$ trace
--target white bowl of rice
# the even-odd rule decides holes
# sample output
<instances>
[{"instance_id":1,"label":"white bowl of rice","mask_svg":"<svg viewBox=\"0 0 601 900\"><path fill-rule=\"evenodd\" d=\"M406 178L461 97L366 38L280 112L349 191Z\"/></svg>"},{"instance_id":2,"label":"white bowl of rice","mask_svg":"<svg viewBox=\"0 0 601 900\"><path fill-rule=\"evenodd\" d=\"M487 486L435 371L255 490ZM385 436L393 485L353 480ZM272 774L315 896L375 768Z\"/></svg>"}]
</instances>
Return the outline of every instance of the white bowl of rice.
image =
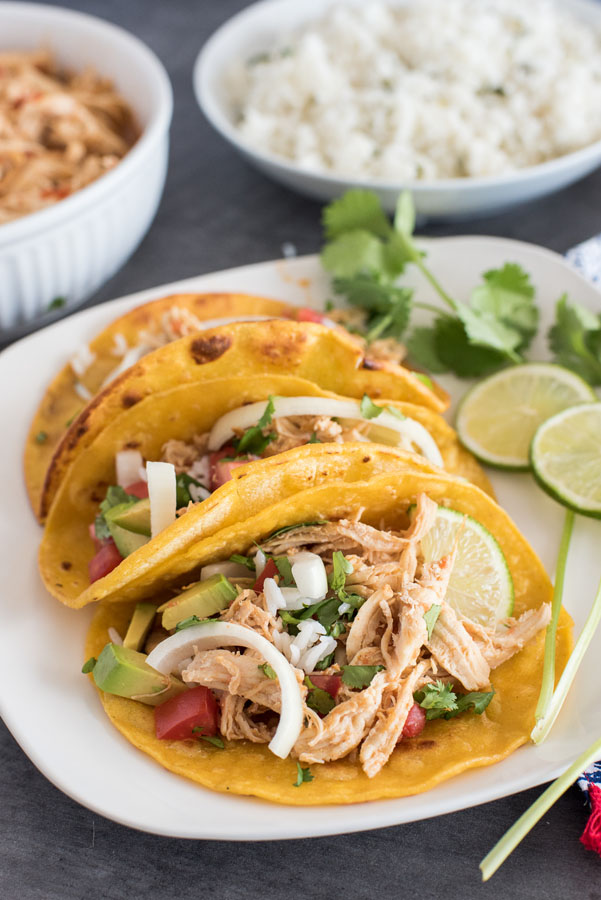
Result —
<instances>
[{"instance_id":1,"label":"white bowl of rice","mask_svg":"<svg viewBox=\"0 0 601 900\"><path fill-rule=\"evenodd\" d=\"M69 120L71 81L54 96L51 83L45 92L46 71L40 71L40 92L21 94L17 77L4 78L3 113L0 108L0 188L10 180L11 191L0 191L0 344L60 313L62 308L80 305L121 267L139 244L155 216L165 181L173 97L168 77L158 58L139 40L122 29L100 19L66 9L23 2L0 2L0 52L17 58L20 54L49 52L60 77L75 73L82 78L78 88L88 96L98 76L112 83L90 105L115 102L131 112L138 131L114 155L104 150L99 162L86 158L96 169L81 172L70 191L58 188L52 203L47 203L53 184L61 183L58 166L49 171L46 158L35 159L41 166L32 173L26 166L11 171L15 150L23 149L28 129L35 133L34 119L47 102L57 103L47 129L59 130L61 124L81 138L75 114ZM27 114L25 130L17 135L9 97L15 88L14 109ZM70 152L74 161L83 153L83 140L74 140ZM50 145L49 159L59 156L58 141ZM107 108L100 106L100 118L107 118ZM89 105L83 111L84 118L90 116ZM40 203L34 201L39 187Z\"/></svg>"},{"instance_id":2,"label":"white bowl of rice","mask_svg":"<svg viewBox=\"0 0 601 900\"><path fill-rule=\"evenodd\" d=\"M208 120L247 160L269 176L306 195L325 201L355 186L374 190L391 211L402 188L411 189L420 216L453 219L482 215L545 195L581 178L601 164L601 3L590 0L433 0L362 3L358 0L261 0L228 21L206 42L195 64L194 83L197 99Z\"/></svg>"}]
</instances>

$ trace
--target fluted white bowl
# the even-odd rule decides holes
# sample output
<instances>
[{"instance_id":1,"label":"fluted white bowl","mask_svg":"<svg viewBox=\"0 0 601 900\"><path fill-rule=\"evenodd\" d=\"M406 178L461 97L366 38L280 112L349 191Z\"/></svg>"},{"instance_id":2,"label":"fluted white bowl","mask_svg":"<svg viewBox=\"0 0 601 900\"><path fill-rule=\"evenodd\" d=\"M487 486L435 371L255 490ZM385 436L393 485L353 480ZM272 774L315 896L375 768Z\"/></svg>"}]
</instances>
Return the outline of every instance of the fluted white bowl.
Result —
<instances>
[{"instance_id":1,"label":"fluted white bowl","mask_svg":"<svg viewBox=\"0 0 601 900\"><path fill-rule=\"evenodd\" d=\"M28 322L44 315L55 298L62 297L69 308L83 302L123 265L139 244L155 216L165 181L173 95L166 71L157 57L138 39L126 31L96 17L56 7L20 2L0 2L0 50L50 48L62 64L75 71L90 67L111 80L132 109L142 133L134 146L115 168L73 195L45 209L0 226L0 342L23 328Z\"/></svg>"},{"instance_id":2,"label":"fluted white bowl","mask_svg":"<svg viewBox=\"0 0 601 900\"><path fill-rule=\"evenodd\" d=\"M336 0L261 0L252 4L225 22L204 45L196 61L193 77L194 89L199 106L210 123L249 163L273 179L300 193L322 201L330 200L351 188L366 188L376 192L385 208L393 212L400 190L411 189L418 215L423 219L459 220L487 215L548 194L572 183L601 165L601 141L549 161L497 176L450 178L427 181L397 181L373 177L348 177L310 169L252 145L242 137L236 125L234 111L226 86L226 72L233 62L270 50L279 36L322 16L328 6L341 2ZM596 0L557 0L560 6L595 27L601 26L601 4ZM390 0L399 5L412 0ZM359 5L364 0L344 0Z\"/></svg>"}]
</instances>

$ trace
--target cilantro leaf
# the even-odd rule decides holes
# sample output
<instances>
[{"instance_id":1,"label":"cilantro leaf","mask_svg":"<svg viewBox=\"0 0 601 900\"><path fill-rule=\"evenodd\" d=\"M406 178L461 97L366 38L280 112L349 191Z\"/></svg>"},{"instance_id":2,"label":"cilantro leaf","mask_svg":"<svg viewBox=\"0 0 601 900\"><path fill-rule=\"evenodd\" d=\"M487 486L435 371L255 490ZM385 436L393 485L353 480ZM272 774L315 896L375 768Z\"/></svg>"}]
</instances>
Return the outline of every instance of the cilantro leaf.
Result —
<instances>
[{"instance_id":1,"label":"cilantro leaf","mask_svg":"<svg viewBox=\"0 0 601 900\"><path fill-rule=\"evenodd\" d=\"M428 640L430 640L433 631L441 609L441 604L432 604L428 610L424 613L423 617L426 623Z\"/></svg>"},{"instance_id":2,"label":"cilantro leaf","mask_svg":"<svg viewBox=\"0 0 601 900\"><path fill-rule=\"evenodd\" d=\"M201 623L208 620L204 619L200 619L197 615L193 615L186 618L177 623L175 627L175 633Z\"/></svg>"},{"instance_id":3,"label":"cilantro leaf","mask_svg":"<svg viewBox=\"0 0 601 900\"><path fill-rule=\"evenodd\" d=\"M138 502L139 498L134 495L127 494L127 493L123 487L116 485L112 485L108 487L105 499L100 504L100 509L103 514L107 512L110 508L123 503L128 503L132 504Z\"/></svg>"},{"instance_id":4,"label":"cilantro leaf","mask_svg":"<svg viewBox=\"0 0 601 900\"><path fill-rule=\"evenodd\" d=\"M423 366L435 374L447 372L449 368L441 360L438 354L436 339L436 331L434 327L428 326L424 326L415 328L406 342L408 352L413 361Z\"/></svg>"},{"instance_id":5,"label":"cilantro leaf","mask_svg":"<svg viewBox=\"0 0 601 900\"><path fill-rule=\"evenodd\" d=\"M278 557L274 557L274 561L278 571L283 581L283 585L287 587L294 586L294 580L292 574L292 565L290 559L286 556L280 556Z\"/></svg>"},{"instance_id":6,"label":"cilantro leaf","mask_svg":"<svg viewBox=\"0 0 601 900\"><path fill-rule=\"evenodd\" d=\"M102 515L96 515L94 522L94 531L95 535L98 540L103 540L107 539L111 537L111 533L106 521L105 517Z\"/></svg>"},{"instance_id":7,"label":"cilantro leaf","mask_svg":"<svg viewBox=\"0 0 601 900\"><path fill-rule=\"evenodd\" d=\"M332 558L333 569L328 578L330 588L337 593L344 589L347 575L353 573L353 567L349 560L344 555L341 551L334 551Z\"/></svg>"},{"instance_id":8,"label":"cilantro leaf","mask_svg":"<svg viewBox=\"0 0 601 900\"><path fill-rule=\"evenodd\" d=\"M372 419L377 417L382 413L384 408L375 404L367 394L364 394L360 402L360 407L361 415L366 419Z\"/></svg>"},{"instance_id":9,"label":"cilantro leaf","mask_svg":"<svg viewBox=\"0 0 601 900\"><path fill-rule=\"evenodd\" d=\"M38 444L42 444L46 442L48 438L48 436L47 432L43 431L39 431L35 436L34 440Z\"/></svg>"},{"instance_id":10,"label":"cilantro leaf","mask_svg":"<svg viewBox=\"0 0 601 900\"><path fill-rule=\"evenodd\" d=\"M266 677L273 680L277 680L277 676L275 670L267 663L261 664L263 665L258 665L258 669L263 672Z\"/></svg>"},{"instance_id":11,"label":"cilantro leaf","mask_svg":"<svg viewBox=\"0 0 601 900\"><path fill-rule=\"evenodd\" d=\"M220 749L226 749L223 741L220 737L216 736L200 736L200 739Z\"/></svg>"},{"instance_id":12,"label":"cilantro leaf","mask_svg":"<svg viewBox=\"0 0 601 900\"><path fill-rule=\"evenodd\" d=\"M362 689L368 686L371 682L376 674L385 668L380 665L371 666L351 665L342 666L342 682L353 689Z\"/></svg>"},{"instance_id":13,"label":"cilantro leaf","mask_svg":"<svg viewBox=\"0 0 601 900\"><path fill-rule=\"evenodd\" d=\"M486 271L483 276L484 283L473 290L471 296L472 309L480 313L490 314L520 335L520 341L517 346L521 350L528 346L537 331L539 314L534 302L535 291L528 274L517 263L506 263L502 268Z\"/></svg>"},{"instance_id":14,"label":"cilantro leaf","mask_svg":"<svg viewBox=\"0 0 601 900\"><path fill-rule=\"evenodd\" d=\"M315 430L313 431L309 440L308 444L323 443L317 438Z\"/></svg>"},{"instance_id":15,"label":"cilantro leaf","mask_svg":"<svg viewBox=\"0 0 601 900\"><path fill-rule=\"evenodd\" d=\"M322 251L320 257L323 267L337 278L351 278L361 272L372 272L377 273L383 266L383 252L381 242L375 237L364 231L354 231L342 235L326 245Z\"/></svg>"},{"instance_id":16,"label":"cilantro leaf","mask_svg":"<svg viewBox=\"0 0 601 900\"><path fill-rule=\"evenodd\" d=\"M355 189L348 191L325 207L323 211L322 218L326 238L330 241L343 234L358 230L362 230L381 238L386 238L392 229L387 217L383 210L378 197L374 192L367 190Z\"/></svg>"},{"instance_id":17,"label":"cilantro leaf","mask_svg":"<svg viewBox=\"0 0 601 900\"><path fill-rule=\"evenodd\" d=\"M461 321L445 316L436 319L434 325L436 350L442 365L459 376L468 378L482 376L496 370L508 362L507 357L503 354L490 348L471 344Z\"/></svg>"},{"instance_id":18,"label":"cilantro leaf","mask_svg":"<svg viewBox=\"0 0 601 900\"><path fill-rule=\"evenodd\" d=\"M425 685L423 689L414 693L414 699L420 706L426 710L426 719L430 720L441 717L457 709L457 696L450 686L441 681L436 681L435 683Z\"/></svg>"},{"instance_id":19,"label":"cilantro leaf","mask_svg":"<svg viewBox=\"0 0 601 900\"><path fill-rule=\"evenodd\" d=\"M293 786L300 787L303 783L312 781L314 777L311 773L310 767L302 767L297 761L297 780L293 784Z\"/></svg>"},{"instance_id":20,"label":"cilantro leaf","mask_svg":"<svg viewBox=\"0 0 601 900\"><path fill-rule=\"evenodd\" d=\"M315 665L315 670L320 671L325 669L332 665L334 661L335 653L333 650L329 655L325 657L316 664Z\"/></svg>"},{"instance_id":21,"label":"cilantro leaf","mask_svg":"<svg viewBox=\"0 0 601 900\"><path fill-rule=\"evenodd\" d=\"M309 676L305 676L304 683L309 689L306 701L308 707L319 713L320 715L325 716L333 709L336 704L334 699L330 693L314 685Z\"/></svg>"},{"instance_id":22,"label":"cilantro leaf","mask_svg":"<svg viewBox=\"0 0 601 900\"><path fill-rule=\"evenodd\" d=\"M81 671L83 674L87 674L93 671L97 661L96 657L90 657L83 665Z\"/></svg>"},{"instance_id":23,"label":"cilantro leaf","mask_svg":"<svg viewBox=\"0 0 601 900\"><path fill-rule=\"evenodd\" d=\"M254 573L256 571L256 567L255 562L253 558L249 556L245 556L241 554L232 554L229 559L229 561L237 563L244 566L248 568L250 572Z\"/></svg>"},{"instance_id":24,"label":"cilantro leaf","mask_svg":"<svg viewBox=\"0 0 601 900\"><path fill-rule=\"evenodd\" d=\"M364 309L367 314L367 340L384 337L400 338L408 325L411 311L412 289L396 286L383 282L372 274L361 272L352 277L339 277L334 279L334 288L337 293L344 295L349 305Z\"/></svg>"},{"instance_id":25,"label":"cilantro leaf","mask_svg":"<svg viewBox=\"0 0 601 900\"><path fill-rule=\"evenodd\" d=\"M408 235L412 235L415 228L416 220L416 215L412 195L408 190L403 190L399 196L396 207L394 217L394 227L397 232Z\"/></svg>"},{"instance_id":26,"label":"cilantro leaf","mask_svg":"<svg viewBox=\"0 0 601 900\"><path fill-rule=\"evenodd\" d=\"M458 304L457 308L458 316L463 325L470 344L490 348L506 356L514 362L520 362L521 358L517 350L521 342L521 336L518 330L505 324L502 320L496 317L491 312L475 310L464 304Z\"/></svg>"},{"instance_id":27,"label":"cilantro leaf","mask_svg":"<svg viewBox=\"0 0 601 900\"><path fill-rule=\"evenodd\" d=\"M264 435L263 430L271 423L275 408L272 395L270 396L267 403L264 411L257 424L247 429L241 438L232 441L237 454L251 454L259 456L262 454L269 443L276 439L276 435L272 434Z\"/></svg>"},{"instance_id":28,"label":"cilantro leaf","mask_svg":"<svg viewBox=\"0 0 601 900\"><path fill-rule=\"evenodd\" d=\"M555 321L549 332L548 338L550 347L554 355L554 361L572 370L593 385L601 385L601 318L575 302L570 302L567 294L564 293L557 302L556 307Z\"/></svg>"},{"instance_id":29,"label":"cilantro leaf","mask_svg":"<svg viewBox=\"0 0 601 900\"><path fill-rule=\"evenodd\" d=\"M187 473L181 473L176 476L176 505L178 509L185 507L193 500L189 489L191 485L200 488L207 490L206 486L201 482Z\"/></svg>"},{"instance_id":30,"label":"cilantro leaf","mask_svg":"<svg viewBox=\"0 0 601 900\"><path fill-rule=\"evenodd\" d=\"M495 694L495 690L488 692L473 692L463 695L458 695L457 700L457 708L447 713L444 718L449 719L464 711L471 709L476 714L481 715L487 707Z\"/></svg>"}]
</instances>

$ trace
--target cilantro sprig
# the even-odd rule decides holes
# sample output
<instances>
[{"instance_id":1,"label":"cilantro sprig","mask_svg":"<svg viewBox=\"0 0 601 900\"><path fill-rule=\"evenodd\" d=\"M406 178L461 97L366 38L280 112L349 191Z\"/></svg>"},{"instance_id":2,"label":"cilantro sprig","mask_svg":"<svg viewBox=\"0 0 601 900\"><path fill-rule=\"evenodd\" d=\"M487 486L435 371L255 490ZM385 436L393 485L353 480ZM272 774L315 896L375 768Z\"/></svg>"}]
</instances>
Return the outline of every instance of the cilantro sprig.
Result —
<instances>
[{"instance_id":1,"label":"cilantro sprig","mask_svg":"<svg viewBox=\"0 0 601 900\"><path fill-rule=\"evenodd\" d=\"M292 785L296 787L300 787L304 783L312 781L314 777L311 772L309 767L302 767L297 761L297 779Z\"/></svg>"},{"instance_id":2,"label":"cilantro sprig","mask_svg":"<svg viewBox=\"0 0 601 900\"><path fill-rule=\"evenodd\" d=\"M425 308L435 313L432 325L415 328L407 340L408 350L413 360L434 372L452 371L463 377L483 375L508 363L520 362L538 328L538 311L534 302L534 289L526 272L516 263L506 263L502 268L484 272L482 283L473 290L468 302L454 298L445 290L424 260L425 254L414 241L415 213L410 193L402 192L391 224L374 192L353 189L325 208L323 216L326 241L321 257L322 263L332 276L334 290L345 297L349 304L364 310L366 317L365 337L369 341L384 337L400 340L406 332L414 308ZM444 307L414 301L412 289L397 286L397 280L408 265L415 265L436 292Z\"/></svg>"},{"instance_id":3,"label":"cilantro sprig","mask_svg":"<svg viewBox=\"0 0 601 900\"><path fill-rule=\"evenodd\" d=\"M105 515L112 507L126 503L131 506L140 501L138 497L127 493L121 486L116 485L112 485L108 487L105 498L100 504L100 513L95 517L94 526L95 535L98 540L102 540L112 537L106 520Z\"/></svg>"},{"instance_id":4,"label":"cilantro sprig","mask_svg":"<svg viewBox=\"0 0 601 900\"><path fill-rule=\"evenodd\" d=\"M494 690L489 692L471 692L467 694L457 694L453 691L451 686L439 680L431 684L425 685L423 689L414 693L414 699L426 712L426 719L430 720L443 717L448 720L471 708L475 714L482 714L494 696Z\"/></svg>"},{"instance_id":5,"label":"cilantro sprig","mask_svg":"<svg viewBox=\"0 0 601 900\"><path fill-rule=\"evenodd\" d=\"M601 384L601 316L594 314L587 309L574 302L571 302L565 292L556 303L555 321L549 332L549 345L554 357L554 361L572 370L594 386Z\"/></svg>"},{"instance_id":6,"label":"cilantro sprig","mask_svg":"<svg viewBox=\"0 0 601 900\"><path fill-rule=\"evenodd\" d=\"M265 409L257 424L247 429L241 437L233 440L232 443L236 451L237 455L253 455L260 456L271 442L276 439L276 435L272 433L265 435L264 430L267 426L271 424L275 408L272 396L269 396Z\"/></svg>"}]
</instances>

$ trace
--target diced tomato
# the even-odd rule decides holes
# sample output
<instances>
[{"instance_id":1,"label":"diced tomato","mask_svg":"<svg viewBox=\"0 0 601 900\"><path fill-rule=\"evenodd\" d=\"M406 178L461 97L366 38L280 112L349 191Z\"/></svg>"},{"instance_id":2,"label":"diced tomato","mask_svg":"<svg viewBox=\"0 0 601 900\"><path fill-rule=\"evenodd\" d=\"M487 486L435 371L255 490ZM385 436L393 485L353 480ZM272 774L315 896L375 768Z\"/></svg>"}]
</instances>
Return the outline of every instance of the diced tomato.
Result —
<instances>
[{"instance_id":1,"label":"diced tomato","mask_svg":"<svg viewBox=\"0 0 601 900\"><path fill-rule=\"evenodd\" d=\"M262 592L264 588L264 583L267 578L274 578L278 573L277 565L271 557L267 562L261 574L257 579L253 587L253 590L258 593Z\"/></svg>"},{"instance_id":2,"label":"diced tomato","mask_svg":"<svg viewBox=\"0 0 601 900\"><path fill-rule=\"evenodd\" d=\"M322 323L325 317L323 314L311 308L305 307L301 307L297 313L297 321L304 322L309 322Z\"/></svg>"},{"instance_id":3,"label":"diced tomato","mask_svg":"<svg viewBox=\"0 0 601 900\"><path fill-rule=\"evenodd\" d=\"M323 690L330 694L335 699L341 686L341 676L334 674L329 675L325 674L311 673L309 676L310 680L315 686L315 687Z\"/></svg>"},{"instance_id":4,"label":"diced tomato","mask_svg":"<svg viewBox=\"0 0 601 900\"><path fill-rule=\"evenodd\" d=\"M227 446L209 455L210 477L212 490L216 489L231 479L233 470L244 464L254 457L248 456L242 459L236 459L223 461L223 457L231 457L237 455L234 446Z\"/></svg>"},{"instance_id":5,"label":"diced tomato","mask_svg":"<svg viewBox=\"0 0 601 900\"><path fill-rule=\"evenodd\" d=\"M147 482L140 480L126 487L125 490L127 494L135 496L139 499L143 499L148 498L149 495Z\"/></svg>"},{"instance_id":6,"label":"diced tomato","mask_svg":"<svg viewBox=\"0 0 601 900\"><path fill-rule=\"evenodd\" d=\"M88 567L90 582L94 582L108 574L121 563L123 558L119 552L112 538L102 543L100 548L89 562Z\"/></svg>"},{"instance_id":7,"label":"diced tomato","mask_svg":"<svg viewBox=\"0 0 601 900\"><path fill-rule=\"evenodd\" d=\"M415 703L414 703L409 712L401 735L401 739L415 737L423 731L426 721L426 712L422 707Z\"/></svg>"},{"instance_id":8,"label":"diced tomato","mask_svg":"<svg viewBox=\"0 0 601 900\"><path fill-rule=\"evenodd\" d=\"M192 738L196 736L214 736L218 729L219 706L211 690L203 685L199 685L171 698L155 708L155 731L157 739L174 740L182 740ZM197 728L203 731L193 731Z\"/></svg>"}]
</instances>

